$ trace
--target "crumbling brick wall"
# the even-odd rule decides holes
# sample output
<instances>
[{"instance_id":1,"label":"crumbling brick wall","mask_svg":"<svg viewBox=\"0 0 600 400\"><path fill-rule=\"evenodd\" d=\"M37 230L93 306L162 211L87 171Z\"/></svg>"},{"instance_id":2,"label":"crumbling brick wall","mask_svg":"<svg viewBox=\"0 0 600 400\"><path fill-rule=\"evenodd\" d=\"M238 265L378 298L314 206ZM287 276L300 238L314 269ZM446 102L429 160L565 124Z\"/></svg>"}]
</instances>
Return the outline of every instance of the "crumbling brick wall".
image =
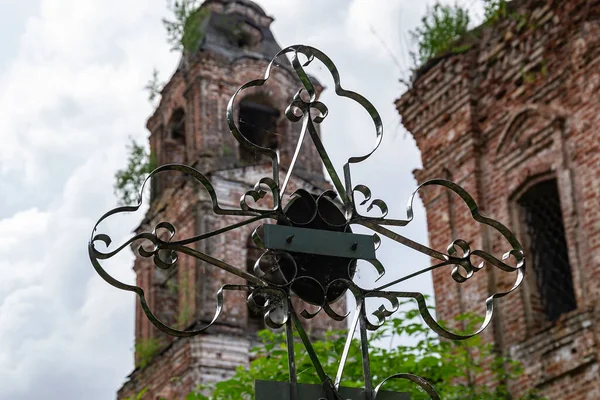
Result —
<instances>
[{"instance_id":1,"label":"crumbling brick wall","mask_svg":"<svg viewBox=\"0 0 600 400\"><path fill-rule=\"evenodd\" d=\"M514 395L536 387L550 399L600 399L600 383L598 361L600 345L600 142L600 2L580 0L514 1L508 17L493 24L476 29L461 52L449 52L429 61L414 76L413 85L396 103L404 125L412 134L421 152L423 168L413 172L419 184L433 178L451 179L470 191L484 214L500 221L515 231L522 242L525 233L514 201L524 187L541 177L554 177L557 183L577 307L552 323L537 315L534 295L536 283L531 270L518 291L498 301L495 319L484 333L485 340L494 342L499 352L523 362L526 371L518 381L508 383ZM498 233L474 223L461 200L443 190L423 190L422 199L426 208L430 246L443 251L452 239L461 238L471 242L471 249L480 248L500 258L508 246ZM511 287L515 276L488 266L463 284L454 283L448 269L437 269L433 274L438 319L449 320L458 313L473 312L483 315L485 297ZM487 383L490 378L484 374L472 378Z\"/></svg>"}]
</instances>

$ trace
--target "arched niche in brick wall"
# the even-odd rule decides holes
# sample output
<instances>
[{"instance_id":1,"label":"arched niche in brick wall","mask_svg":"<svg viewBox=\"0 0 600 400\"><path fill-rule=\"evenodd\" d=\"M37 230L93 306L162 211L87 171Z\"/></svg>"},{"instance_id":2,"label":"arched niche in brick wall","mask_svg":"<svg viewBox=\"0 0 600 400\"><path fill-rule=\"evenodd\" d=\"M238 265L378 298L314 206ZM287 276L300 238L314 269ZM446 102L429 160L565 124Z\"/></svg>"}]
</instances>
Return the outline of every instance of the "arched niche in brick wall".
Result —
<instances>
[{"instance_id":1,"label":"arched niche in brick wall","mask_svg":"<svg viewBox=\"0 0 600 400\"><path fill-rule=\"evenodd\" d=\"M550 106L534 104L527 104L512 113L502 131L497 145L495 151L497 160L503 157L507 153L513 151L523 151L535 144L536 136L555 124L563 125L566 119L566 114L562 110Z\"/></svg>"}]
</instances>

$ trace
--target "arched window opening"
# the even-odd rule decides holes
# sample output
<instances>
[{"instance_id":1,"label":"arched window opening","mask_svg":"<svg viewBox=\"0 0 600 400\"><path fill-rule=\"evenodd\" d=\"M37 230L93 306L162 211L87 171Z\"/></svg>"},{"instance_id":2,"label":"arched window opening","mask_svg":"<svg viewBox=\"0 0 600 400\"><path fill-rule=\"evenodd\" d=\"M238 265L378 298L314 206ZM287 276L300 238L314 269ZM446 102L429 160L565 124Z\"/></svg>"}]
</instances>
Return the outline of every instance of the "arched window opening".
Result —
<instances>
[{"instance_id":1,"label":"arched window opening","mask_svg":"<svg viewBox=\"0 0 600 400\"><path fill-rule=\"evenodd\" d=\"M158 165L162 165L172 163L182 164L186 162L186 141L185 112L182 108L178 108L173 111L164 131L161 134L159 143L157 144L160 148L156 161ZM170 188L174 188L181 184L185 181L185 177L182 173L168 172L159 174L153 182L155 186L154 198L158 198L165 189Z\"/></svg>"},{"instance_id":2,"label":"arched window opening","mask_svg":"<svg viewBox=\"0 0 600 400\"><path fill-rule=\"evenodd\" d=\"M185 144L185 111L181 108L177 108L173 113L170 119L168 126L168 138L172 140L181 144Z\"/></svg>"},{"instance_id":3,"label":"arched window opening","mask_svg":"<svg viewBox=\"0 0 600 400\"><path fill-rule=\"evenodd\" d=\"M272 107L263 103L259 99L242 99L239 111L239 128L242 135L251 142L262 147L277 149L278 145L276 130L276 125L280 112ZM240 144L240 160L247 162L255 162L259 160L259 155Z\"/></svg>"},{"instance_id":4,"label":"arched window opening","mask_svg":"<svg viewBox=\"0 0 600 400\"><path fill-rule=\"evenodd\" d=\"M545 319L554 322L563 314L576 309L577 305L570 265L557 183L556 179L549 179L536 184L527 189L517 200L521 212L522 220L527 237L528 253L538 293L531 300L533 312L537 311L545 314Z\"/></svg>"},{"instance_id":5,"label":"arched window opening","mask_svg":"<svg viewBox=\"0 0 600 400\"><path fill-rule=\"evenodd\" d=\"M262 34L260 30L246 22L242 22L237 24L233 32L232 37L233 44L240 48L245 49L254 49L262 40Z\"/></svg>"},{"instance_id":6,"label":"arched window opening","mask_svg":"<svg viewBox=\"0 0 600 400\"><path fill-rule=\"evenodd\" d=\"M254 267L256 262L264 252L264 249L258 248L251 238L248 238L247 244L246 267L247 272L254 274ZM262 313L255 311L248 306L248 317L247 322L248 332L253 333L257 332L265 328L264 318Z\"/></svg>"}]
</instances>

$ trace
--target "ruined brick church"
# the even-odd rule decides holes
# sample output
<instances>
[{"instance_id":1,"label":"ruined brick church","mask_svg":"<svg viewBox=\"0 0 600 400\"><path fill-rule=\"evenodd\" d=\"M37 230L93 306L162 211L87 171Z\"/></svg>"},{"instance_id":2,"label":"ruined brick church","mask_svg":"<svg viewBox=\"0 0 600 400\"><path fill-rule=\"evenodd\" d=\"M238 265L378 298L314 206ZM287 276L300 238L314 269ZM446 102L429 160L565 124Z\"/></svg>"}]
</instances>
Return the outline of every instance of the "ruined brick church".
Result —
<instances>
[{"instance_id":1,"label":"ruined brick church","mask_svg":"<svg viewBox=\"0 0 600 400\"><path fill-rule=\"evenodd\" d=\"M272 58L280 49L269 27L273 20L254 2L247 0L206 0L192 16L193 31L177 69L163 89L160 103L148 122L151 153L157 164L181 163L195 167L212 182L222 207L239 208L240 197L263 177L272 175L271 162L241 147L230 132L225 118L227 105L234 92L245 83L262 76ZM153 326L137 302L135 321L136 367L118 393L118 399L133 398L145 388L144 399L165 398L171 400L183 398L199 383L218 382L232 375L237 366L249 364L250 350L256 343L256 331L265 328L263 318L249 310L244 295L227 295L221 317L206 333L189 338L175 338L164 334ZM138 285L145 291L149 306L159 319L171 326L187 330L207 325L213 318L217 304L216 293L224 283L244 284L241 278L225 277L224 271L189 256L180 255L176 268L163 271L154 266L152 260L137 255L134 265ZM277 150L282 166L289 165L296 146L297 130L280 109L290 103L300 84L291 68L283 66L273 69L270 81L275 82L250 91L235 105L235 113L242 135L257 144ZM161 221L171 221L177 230L175 239L188 238L239 222L235 217L214 215L208 193L192 180L176 174L156 176L152 183L150 207L137 232L150 231ZM201 241L198 250L236 266L251 269L261 252L249 237L256 226L247 226ZM314 146L304 146L288 187L290 191L301 188L313 193L320 193L330 188L324 177L320 159ZM332 325L330 320L318 317L306 323L310 334L319 335ZM315 79L313 83L319 92L323 89Z\"/></svg>"},{"instance_id":2,"label":"ruined brick church","mask_svg":"<svg viewBox=\"0 0 600 400\"><path fill-rule=\"evenodd\" d=\"M483 213L511 227L524 245L527 263L526 278L518 291L498 301L494 320L484 333L485 340L494 343L497 352L523 362L524 372L519 379L507 383L515 397L534 387L549 399L600 400L600 2L589 0L515 0L509 3L508 17L475 29L458 48L430 60L414 74L412 86L396 103L404 125L412 134L422 154L422 168L413 172L418 183L434 178L451 179L467 189L474 197ZM505 247L499 234L483 225L475 225L461 200L441 190L423 192L422 199L426 208L430 246L445 250L449 238L462 238L472 243L471 248L479 248L496 255ZM514 281L514 275L487 266L462 285L455 283L446 269L435 270L433 274L438 319L451 321L453 316L465 312L482 313L486 296L508 289ZM471 376L470 382L489 383L491 378L487 372Z\"/></svg>"}]
</instances>

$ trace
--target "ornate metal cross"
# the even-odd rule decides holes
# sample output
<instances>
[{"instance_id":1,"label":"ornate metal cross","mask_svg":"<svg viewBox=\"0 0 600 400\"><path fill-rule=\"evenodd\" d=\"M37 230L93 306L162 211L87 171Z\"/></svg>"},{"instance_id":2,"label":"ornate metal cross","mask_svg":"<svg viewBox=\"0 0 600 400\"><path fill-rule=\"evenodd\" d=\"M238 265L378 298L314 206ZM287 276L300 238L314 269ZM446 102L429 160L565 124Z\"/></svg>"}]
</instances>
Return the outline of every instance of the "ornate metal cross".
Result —
<instances>
[{"instance_id":1,"label":"ornate metal cross","mask_svg":"<svg viewBox=\"0 0 600 400\"><path fill-rule=\"evenodd\" d=\"M263 78L247 82L234 93L227 107L227 120L230 131L240 144L252 152L265 155L271 160L272 174L262 178L242 196L239 208L221 208L214 186L201 172L187 165L171 164L156 168L148 178L165 171L177 171L187 174L207 190L215 215L244 217L242 222L183 240L171 241L176 229L169 222L160 222L152 232L139 233L116 249L108 250L111 240L108 235L96 232L99 223L113 215L138 210L143 199L140 193L138 205L115 208L102 216L94 228L89 244L89 255L96 272L111 285L137 294L146 315L157 328L171 335L187 337L199 334L215 323L222 312L225 291L249 291L248 305L263 314L265 322L271 328L286 328L289 374L289 383L257 382L257 396L265 396L274 389L281 399L281 387L290 400L314 399L341 400L350 397L368 400L403 399L406 395L380 390L389 381L395 379L409 380L418 385L433 399L440 399L433 387L422 378L401 372L378 382L372 382L367 334L381 327L399 308L399 299L410 298L416 300L422 318L431 329L445 338L463 340L478 334L490 324L494 310L494 300L514 291L522 281L525 268L523 250L515 236L503 224L481 215L473 198L457 184L444 180L432 180L424 183L409 197L405 219L387 219L388 207L382 199L372 199L369 187L352 183L352 166L369 158L382 142L383 126L379 113L366 98L341 86L339 73L332 61L322 52L312 47L298 45L282 49L269 65ZM148 305L142 288L124 283L111 276L101 265L101 260L112 257L135 241L146 242L138 248L141 257L152 257L157 268L168 269L176 265L178 252L193 256L247 281L246 285L224 284L217 293L217 306L212 322L197 330L185 331L168 326L157 318ZM288 57L301 85L284 112L288 119L301 125L298 143L291 164L281 182L278 155L275 150L257 145L242 135L234 117L234 101L244 90L264 85L270 76L275 59ZM388 290L393 286L421 274L446 266L451 267L451 277L462 284L487 265L517 274L511 290L494 294L486 299L486 318L477 330L469 334L456 333L441 326L430 313L423 293ZM472 250L466 241L459 239L452 241L444 253L410 240L390 228L407 226L413 219L412 203L415 195L422 187L440 185L456 193L467 205L474 220L498 231L511 246L501 260L482 250ZM343 176L338 175L315 127L329 114L326 105L317 100L317 93L304 68L316 59L323 63L333 78L336 94L354 101L364 108L374 122L375 146L365 154L349 158L343 166ZM300 319L311 319L321 312L336 321L345 321L350 314L340 315L330 305L348 293L355 297L356 303L348 328L348 335L335 378L326 374ZM437 260L436 264L372 289L362 288L355 278L357 259L371 263L381 278L386 270L376 256L381 235ZM254 242L265 251L251 271L215 258L189 245L256 222L263 223L252 235ZM315 194L301 189L286 197L285 192L306 135L312 140L335 189ZM357 392L340 387L349 350L357 331L360 338L365 388ZM297 384L293 342L295 328L322 383L321 387ZM293 296L318 307L318 312L296 311ZM365 304L367 299L385 300L374 312L368 313ZM379 209L379 217L360 214L358 205L368 205L367 210ZM272 196L273 204L262 208L254 204L268 195ZM371 235L353 233L352 227L358 225L371 229ZM156 230L167 230L170 239L162 240ZM471 256L484 260L480 265L472 265ZM513 259L512 266L505 261Z\"/></svg>"}]
</instances>

